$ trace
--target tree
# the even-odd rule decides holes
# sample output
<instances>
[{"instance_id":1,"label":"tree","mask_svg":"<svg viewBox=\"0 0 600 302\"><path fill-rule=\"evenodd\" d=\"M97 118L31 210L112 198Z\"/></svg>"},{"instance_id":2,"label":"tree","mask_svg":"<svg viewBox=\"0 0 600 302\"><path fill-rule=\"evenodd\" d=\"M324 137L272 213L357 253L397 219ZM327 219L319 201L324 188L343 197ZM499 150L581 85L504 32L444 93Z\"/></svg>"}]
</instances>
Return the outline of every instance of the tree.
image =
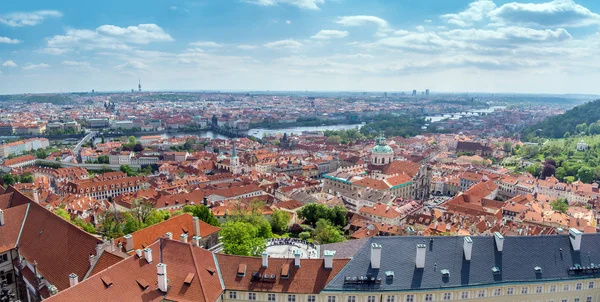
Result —
<instances>
[{"instance_id":1,"label":"tree","mask_svg":"<svg viewBox=\"0 0 600 302\"><path fill-rule=\"evenodd\" d=\"M98 221L101 223L97 227L97 233L101 235L105 238L118 238L124 235L122 227L120 223L116 220L114 211L106 211L99 215Z\"/></svg>"},{"instance_id":2,"label":"tree","mask_svg":"<svg viewBox=\"0 0 600 302\"><path fill-rule=\"evenodd\" d=\"M329 219L332 224L339 227L343 227L346 226L346 220L347 210L344 206L338 205L337 205L330 209L329 210Z\"/></svg>"},{"instance_id":3,"label":"tree","mask_svg":"<svg viewBox=\"0 0 600 302\"><path fill-rule=\"evenodd\" d=\"M103 155L98 157L98 163L101 164L109 164L109 162L110 160L108 155Z\"/></svg>"},{"instance_id":4,"label":"tree","mask_svg":"<svg viewBox=\"0 0 600 302\"><path fill-rule=\"evenodd\" d=\"M33 183L34 181L33 175L30 173L25 173L21 175L19 179L21 180L18 180L22 183Z\"/></svg>"},{"instance_id":5,"label":"tree","mask_svg":"<svg viewBox=\"0 0 600 302\"><path fill-rule=\"evenodd\" d=\"M135 143L135 145L134 145L132 150L135 152L140 152L144 150L144 148L142 144L138 142L139 143Z\"/></svg>"},{"instance_id":6,"label":"tree","mask_svg":"<svg viewBox=\"0 0 600 302\"><path fill-rule=\"evenodd\" d=\"M540 174L541 170L541 166L538 164L534 164L529 166L525 169L528 173L529 173L533 175L534 177L538 177Z\"/></svg>"},{"instance_id":7,"label":"tree","mask_svg":"<svg viewBox=\"0 0 600 302\"><path fill-rule=\"evenodd\" d=\"M129 136L128 139L129 144L134 145L136 142L136 138L133 136Z\"/></svg>"},{"instance_id":8,"label":"tree","mask_svg":"<svg viewBox=\"0 0 600 302\"><path fill-rule=\"evenodd\" d=\"M58 208L53 211L57 216L58 216L62 218L67 221L71 221L71 218L69 214L65 209L61 208Z\"/></svg>"},{"instance_id":9,"label":"tree","mask_svg":"<svg viewBox=\"0 0 600 302\"><path fill-rule=\"evenodd\" d=\"M44 159L48 157L49 155L49 153L44 149L39 149L35 151L35 154L36 158L40 159Z\"/></svg>"},{"instance_id":10,"label":"tree","mask_svg":"<svg viewBox=\"0 0 600 302\"><path fill-rule=\"evenodd\" d=\"M219 226L219 224L218 220L213 214L208 207L207 207L203 205L186 205L183 209L184 212L189 213L206 223L215 226Z\"/></svg>"},{"instance_id":11,"label":"tree","mask_svg":"<svg viewBox=\"0 0 600 302\"><path fill-rule=\"evenodd\" d=\"M586 123L582 123L577 125L576 126L575 128L577 133L586 133L588 129L588 127Z\"/></svg>"},{"instance_id":12,"label":"tree","mask_svg":"<svg viewBox=\"0 0 600 302\"><path fill-rule=\"evenodd\" d=\"M299 217L305 220L310 224L314 226L319 219L325 218L329 218L329 209L326 205L315 203L310 203L305 206L301 209L298 212Z\"/></svg>"},{"instance_id":13,"label":"tree","mask_svg":"<svg viewBox=\"0 0 600 302\"><path fill-rule=\"evenodd\" d=\"M550 203L551 206L554 211L557 211L562 213L566 213L568 210L569 206L567 202L563 199L558 199L551 202Z\"/></svg>"},{"instance_id":14,"label":"tree","mask_svg":"<svg viewBox=\"0 0 600 302\"><path fill-rule=\"evenodd\" d=\"M148 220L156 211L153 204L143 199L133 199L131 211L129 211L132 216L136 219L139 224L140 228L143 228L148 221Z\"/></svg>"},{"instance_id":15,"label":"tree","mask_svg":"<svg viewBox=\"0 0 600 302\"><path fill-rule=\"evenodd\" d=\"M101 144L105 144L105 138L103 134L101 137Z\"/></svg>"},{"instance_id":16,"label":"tree","mask_svg":"<svg viewBox=\"0 0 600 302\"><path fill-rule=\"evenodd\" d=\"M314 232L314 239L318 241L321 244L333 243L337 242L341 242L345 240L340 230L336 227L332 225L329 221L324 219L320 219L316 224L316 228Z\"/></svg>"},{"instance_id":17,"label":"tree","mask_svg":"<svg viewBox=\"0 0 600 302\"><path fill-rule=\"evenodd\" d=\"M337 136L332 136L328 137L327 142L327 143L332 144L340 144L342 140L340 136L336 135Z\"/></svg>"},{"instance_id":18,"label":"tree","mask_svg":"<svg viewBox=\"0 0 600 302\"><path fill-rule=\"evenodd\" d=\"M96 230L92 223L88 222L87 223L83 220L81 218L75 217L72 221L73 223L81 228L85 231L91 234L95 234L96 232Z\"/></svg>"},{"instance_id":19,"label":"tree","mask_svg":"<svg viewBox=\"0 0 600 302\"><path fill-rule=\"evenodd\" d=\"M125 173L129 176L136 176L137 174L133 169L131 166L127 165L121 165L119 170Z\"/></svg>"},{"instance_id":20,"label":"tree","mask_svg":"<svg viewBox=\"0 0 600 302\"><path fill-rule=\"evenodd\" d=\"M558 179L562 181L563 181L564 177L567 176L566 172L564 167L560 167L556 169L556 173L555 174Z\"/></svg>"},{"instance_id":21,"label":"tree","mask_svg":"<svg viewBox=\"0 0 600 302\"><path fill-rule=\"evenodd\" d=\"M589 183L593 182L594 178L594 172L592 168L588 167L582 167L578 170L577 174L577 178L581 181L585 183Z\"/></svg>"},{"instance_id":22,"label":"tree","mask_svg":"<svg viewBox=\"0 0 600 302\"><path fill-rule=\"evenodd\" d=\"M6 187L10 186L16 183L16 181L13 176L12 174L6 174L2 176L4 183Z\"/></svg>"},{"instance_id":23,"label":"tree","mask_svg":"<svg viewBox=\"0 0 600 302\"><path fill-rule=\"evenodd\" d=\"M557 164L555 160L550 158L549 158L545 160L545 163L548 164L553 165L551 166L557 167Z\"/></svg>"},{"instance_id":24,"label":"tree","mask_svg":"<svg viewBox=\"0 0 600 302\"><path fill-rule=\"evenodd\" d=\"M272 230L277 233L279 233L283 232L288 229L287 228L288 224L290 220L290 214L284 211L277 209L272 213L271 224Z\"/></svg>"},{"instance_id":25,"label":"tree","mask_svg":"<svg viewBox=\"0 0 600 302\"><path fill-rule=\"evenodd\" d=\"M302 231L304 232L299 233L298 238L304 240L306 240L310 238L311 236L310 232L306 231Z\"/></svg>"},{"instance_id":26,"label":"tree","mask_svg":"<svg viewBox=\"0 0 600 302\"><path fill-rule=\"evenodd\" d=\"M266 249L266 240L260 237L258 228L254 225L246 222L238 221L231 221L224 224L219 234L222 236L221 242L223 243L224 252L227 254L241 255L246 256L258 256Z\"/></svg>"},{"instance_id":27,"label":"tree","mask_svg":"<svg viewBox=\"0 0 600 302\"><path fill-rule=\"evenodd\" d=\"M504 142L503 145L503 150L506 152L511 152L512 150L512 144L509 142Z\"/></svg>"},{"instance_id":28,"label":"tree","mask_svg":"<svg viewBox=\"0 0 600 302\"><path fill-rule=\"evenodd\" d=\"M550 164L546 163L543 166L541 174L541 178L544 179L548 178L546 177L554 176L556 172L556 167Z\"/></svg>"}]
</instances>

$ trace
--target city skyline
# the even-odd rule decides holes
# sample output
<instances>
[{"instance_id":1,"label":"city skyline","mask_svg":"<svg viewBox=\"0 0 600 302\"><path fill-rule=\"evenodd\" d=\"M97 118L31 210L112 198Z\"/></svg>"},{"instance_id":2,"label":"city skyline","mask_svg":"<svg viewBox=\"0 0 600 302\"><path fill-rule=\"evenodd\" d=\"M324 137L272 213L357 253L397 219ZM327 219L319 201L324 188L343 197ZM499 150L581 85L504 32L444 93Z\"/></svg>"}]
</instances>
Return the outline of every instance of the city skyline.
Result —
<instances>
[{"instance_id":1,"label":"city skyline","mask_svg":"<svg viewBox=\"0 0 600 302\"><path fill-rule=\"evenodd\" d=\"M474 91L496 93L600 94L593 82L598 55L595 50L600 43L600 4L593 1L440 1L401 1L309 0L230 0L222 1L117 2L85 3L53 2L51 7L39 1L5 3L0 16L0 94L72 91L127 91L138 88L136 80L142 79L145 91L173 90L282 91L408 91L455 92Z\"/></svg>"}]
</instances>

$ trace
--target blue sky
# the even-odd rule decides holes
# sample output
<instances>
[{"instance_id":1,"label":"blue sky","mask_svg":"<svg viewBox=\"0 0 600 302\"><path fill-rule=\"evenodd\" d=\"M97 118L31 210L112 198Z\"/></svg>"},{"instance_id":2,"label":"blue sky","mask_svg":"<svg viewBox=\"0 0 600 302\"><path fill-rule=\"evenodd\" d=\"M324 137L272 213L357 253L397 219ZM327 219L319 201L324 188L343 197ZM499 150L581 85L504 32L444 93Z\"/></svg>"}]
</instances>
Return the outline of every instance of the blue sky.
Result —
<instances>
[{"instance_id":1,"label":"blue sky","mask_svg":"<svg viewBox=\"0 0 600 302\"><path fill-rule=\"evenodd\" d=\"M483 0L474 1L442 0L259 0L29 1L5 1L0 9L0 93L128 90L136 87L138 77L146 90L195 90L210 89L233 90L301 90L408 91L412 89L453 92L600 93L597 80L600 75L600 1L573 1L567 0L518 2Z\"/></svg>"}]
</instances>

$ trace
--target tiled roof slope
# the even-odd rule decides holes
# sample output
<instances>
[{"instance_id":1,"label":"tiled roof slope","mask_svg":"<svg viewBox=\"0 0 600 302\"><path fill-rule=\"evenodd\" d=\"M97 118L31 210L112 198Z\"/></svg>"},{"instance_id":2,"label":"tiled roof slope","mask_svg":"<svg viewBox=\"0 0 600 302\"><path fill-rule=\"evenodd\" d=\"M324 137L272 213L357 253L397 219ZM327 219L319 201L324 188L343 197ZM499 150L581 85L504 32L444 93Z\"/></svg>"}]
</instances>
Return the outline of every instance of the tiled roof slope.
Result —
<instances>
[{"instance_id":1,"label":"tiled roof slope","mask_svg":"<svg viewBox=\"0 0 600 302\"><path fill-rule=\"evenodd\" d=\"M21 206L10 208L3 210L4 212L5 221L4 225L0 226L0 253L2 253L12 249L15 247L23 222L25 216L29 205L21 205Z\"/></svg>"},{"instance_id":2,"label":"tiled roof slope","mask_svg":"<svg viewBox=\"0 0 600 302\"><path fill-rule=\"evenodd\" d=\"M268 263L268 268L262 268L262 259L259 257L248 257L220 254L216 254L222 276L225 286L228 290L261 291L293 293L319 293L325 286L348 262L348 259L333 259L333 269L325 269L323 259L301 259L301 264L299 268L294 266L294 259L274 258L269 258ZM255 281L251 282L253 272L258 272L262 274L276 275L276 282L272 283L262 282ZM281 277L281 273L284 266L289 266L289 278L286 279ZM240 264L246 266L246 271L245 276L241 277L237 275Z\"/></svg>"},{"instance_id":3,"label":"tiled roof slope","mask_svg":"<svg viewBox=\"0 0 600 302\"><path fill-rule=\"evenodd\" d=\"M217 267L212 253L185 243L171 240L156 241L148 247L152 250L152 263L147 263L144 257L132 256L100 272L77 285L49 298L47 301L83 301L91 299L99 299L103 301L161 301L165 300L174 301L198 301L203 302L216 301L223 291L218 273L214 269L212 273L206 268L213 269ZM161 258L161 248L163 263L167 264L168 291L165 296L157 287L157 266ZM184 281L190 273L195 275L190 284L185 284ZM113 284L107 287L103 280L109 280ZM138 282L149 285L144 289Z\"/></svg>"},{"instance_id":4,"label":"tiled roof slope","mask_svg":"<svg viewBox=\"0 0 600 302\"><path fill-rule=\"evenodd\" d=\"M494 236L472 237L472 257L470 261L465 260L463 253L464 237L372 237L338 275L326 286L325 291L341 291L366 290L356 285L344 285L345 276L355 277L370 275L382 278L381 286L370 290L392 291L447 288L451 287L524 282L578 278L598 278L600 273L577 275L569 274L568 269L576 264L587 266L600 261L600 234L582 234L581 251L573 251L568 235L533 236L505 236L502 253L497 251ZM377 243L382 246L381 265L379 270L372 269L370 263L371 243ZM424 243L426 247L425 268L420 270L415 267L416 245ZM395 276L391 280L386 278L385 271L395 271ZM444 279L440 270L449 269L449 277ZM495 275L492 271L492 267L499 267L500 273ZM543 271L537 274L534 269L538 265Z\"/></svg>"},{"instance_id":5,"label":"tiled roof slope","mask_svg":"<svg viewBox=\"0 0 600 302\"><path fill-rule=\"evenodd\" d=\"M30 206L20 238L20 252L30 264L37 260L39 273L49 282L61 290L69 288L69 274L74 273L78 275L80 280L84 277L90 268L89 255L96 253L96 245L103 242L61 218L34 202L29 202Z\"/></svg>"}]
</instances>

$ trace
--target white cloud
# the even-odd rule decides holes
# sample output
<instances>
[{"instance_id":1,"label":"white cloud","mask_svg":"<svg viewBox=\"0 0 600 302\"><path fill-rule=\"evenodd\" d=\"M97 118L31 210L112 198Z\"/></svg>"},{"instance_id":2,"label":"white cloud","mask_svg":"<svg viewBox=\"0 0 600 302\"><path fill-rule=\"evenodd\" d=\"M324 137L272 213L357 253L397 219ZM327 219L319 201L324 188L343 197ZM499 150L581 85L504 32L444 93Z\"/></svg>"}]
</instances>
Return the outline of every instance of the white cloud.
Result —
<instances>
[{"instance_id":1,"label":"white cloud","mask_svg":"<svg viewBox=\"0 0 600 302\"><path fill-rule=\"evenodd\" d=\"M265 6L272 6L281 4L285 4L295 6L302 9L316 10L320 9L319 5L325 4L325 0L245 0L245 2L258 5Z\"/></svg>"},{"instance_id":2,"label":"white cloud","mask_svg":"<svg viewBox=\"0 0 600 302\"><path fill-rule=\"evenodd\" d=\"M41 50L40 51L40 52L53 55L61 55L65 53L70 51L72 49L64 48L58 48L52 47L48 47Z\"/></svg>"},{"instance_id":3,"label":"white cloud","mask_svg":"<svg viewBox=\"0 0 600 302\"><path fill-rule=\"evenodd\" d=\"M143 69L147 68L146 64L143 63L139 61L129 61L127 62L116 66L116 68L121 70L134 69Z\"/></svg>"},{"instance_id":4,"label":"white cloud","mask_svg":"<svg viewBox=\"0 0 600 302\"><path fill-rule=\"evenodd\" d=\"M43 63L39 63L41 64L28 64L22 68L25 70L29 70L38 69L46 68L50 67L50 65Z\"/></svg>"},{"instance_id":5,"label":"white cloud","mask_svg":"<svg viewBox=\"0 0 600 302\"><path fill-rule=\"evenodd\" d=\"M253 45L242 44L237 46L238 49L247 50L253 50L257 48L257 47Z\"/></svg>"},{"instance_id":6,"label":"white cloud","mask_svg":"<svg viewBox=\"0 0 600 302\"><path fill-rule=\"evenodd\" d=\"M295 40L291 39L285 39L287 40L282 40L271 42L264 44L265 47L272 49L297 49L302 48L303 44Z\"/></svg>"},{"instance_id":7,"label":"white cloud","mask_svg":"<svg viewBox=\"0 0 600 302\"><path fill-rule=\"evenodd\" d=\"M8 38L9 37L4 37L0 36L0 44L4 43L7 44L17 44L22 42L21 40Z\"/></svg>"},{"instance_id":8,"label":"white cloud","mask_svg":"<svg viewBox=\"0 0 600 302\"><path fill-rule=\"evenodd\" d=\"M405 30L397 30L392 33L395 35L400 35L398 36L405 35L406 35L410 33L409 31Z\"/></svg>"},{"instance_id":9,"label":"white cloud","mask_svg":"<svg viewBox=\"0 0 600 302\"><path fill-rule=\"evenodd\" d=\"M104 25L99 27L95 30L79 29L68 29L64 35L57 35L48 39L47 44L47 48L43 49L42 52L52 54L63 54L74 49L79 49L88 50L95 49L118 50L127 50L132 48L127 44L148 44L152 42L160 42L173 41L173 38L161 28L154 24L141 24L137 26L120 27L112 25Z\"/></svg>"},{"instance_id":10,"label":"white cloud","mask_svg":"<svg viewBox=\"0 0 600 302\"><path fill-rule=\"evenodd\" d=\"M169 9L172 10L176 10L179 8L176 6L170 6Z\"/></svg>"},{"instance_id":11,"label":"white cloud","mask_svg":"<svg viewBox=\"0 0 600 302\"><path fill-rule=\"evenodd\" d=\"M495 9L489 13L490 18L494 24L510 24L533 25L549 27L579 27L591 25L600 25L600 15L595 13L571 0L555 0L550 2L537 4L531 3L519 3L513 2L505 4Z\"/></svg>"},{"instance_id":12,"label":"white cloud","mask_svg":"<svg viewBox=\"0 0 600 302\"><path fill-rule=\"evenodd\" d=\"M446 14L441 16L442 19L446 20L449 24L453 24L462 27L470 26L474 23L482 20L486 14L493 10L496 6L493 1L489 0L479 0L469 4L469 6L466 10L461 12L457 14Z\"/></svg>"},{"instance_id":13,"label":"white cloud","mask_svg":"<svg viewBox=\"0 0 600 302\"><path fill-rule=\"evenodd\" d=\"M491 43L495 46L503 46L506 44L523 44L531 42L541 43L542 42L562 42L573 38L566 30L561 28L554 30L547 29L545 30L539 30L521 27L507 27L494 30L470 29L457 29L441 33L439 34L454 40L467 41L472 41L481 44Z\"/></svg>"},{"instance_id":14,"label":"white cloud","mask_svg":"<svg viewBox=\"0 0 600 302\"><path fill-rule=\"evenodd\" d=\"M348 31L330 30L320 30L318 33L311 37L311 38L315 39L319 39L323 40L339 38L343 38L348 36Z\"/></svg>"},{"instance_id":15,"label":"white cloud","mask_svg":"<svg viewBox=\"0 0 600 302\"><path fill-rule=\"evenodd\" d=\"M387 21L381 18L374 16L360 15L355 16L343 16L338 18L335 22L344 26L362 26L370 24L374 24L381 28L386 27L389 25Z\"/></svg>"},{"instance_id":16,"label":"white cloud","mask_svg":"<svg viewBox=\"0 0 600 302\"><path fill-rule=\"evenodd\" d=\"M432 23L432 20L428 19L424 20L425 23Z\"/></svg>"},{"instance_id":17,"label":"white cloud","mask_svg":"<svg viewBox=\"0 0 600 302\"><path fill-rule=\"evenodd\" d=\"M425 30L424 26L420 25L418 26L416 26L415 29L419 32L424 32Z\"/></svg>"},{"instance_id":18,"label":"white cloud","mask_svg":"<svg viewBox=\"0 0 600 302\"><path fill-rule=\"evenodd\" d=\"M14 27L32 26L37 25L41 23L47 18L59 18L63 16L61 12L54 10L39 10L41 11L27 12L17 12L6 14L0 17L0 22L9 26Z\"/></svg>"},{"instance_id":19,"label":"white cloud","mask_svg":"<svg viewBox=\"0 0 600 302\"><path fill-rule=\"evenodd\" d=\"M219 44L215 42L209 41L197 41L199 42L193 42L189 45L201 47L216 48L224 46L222 45L224 44Z\"/></svg>"},{"instance_id":20,"label":"white cloud","mask_svg":"<svg viewBox=\"0 0 600 302\"><path fill-rule=\"evenodd\" d=\"M10 60L3 62L2 65L4 67L18 67L18 66L14 61Z\"/></svg>"},{"instance_id":21,"label":"white cloud","mask_svg":"<svg viewBox=\"0 0 600 302\"><path fill-rule=\"evenodd\" d=\"M290 20L286 20L285 23L289 25L290 24L292 24L292 21Z\"/></svg>"}]
</instances>

